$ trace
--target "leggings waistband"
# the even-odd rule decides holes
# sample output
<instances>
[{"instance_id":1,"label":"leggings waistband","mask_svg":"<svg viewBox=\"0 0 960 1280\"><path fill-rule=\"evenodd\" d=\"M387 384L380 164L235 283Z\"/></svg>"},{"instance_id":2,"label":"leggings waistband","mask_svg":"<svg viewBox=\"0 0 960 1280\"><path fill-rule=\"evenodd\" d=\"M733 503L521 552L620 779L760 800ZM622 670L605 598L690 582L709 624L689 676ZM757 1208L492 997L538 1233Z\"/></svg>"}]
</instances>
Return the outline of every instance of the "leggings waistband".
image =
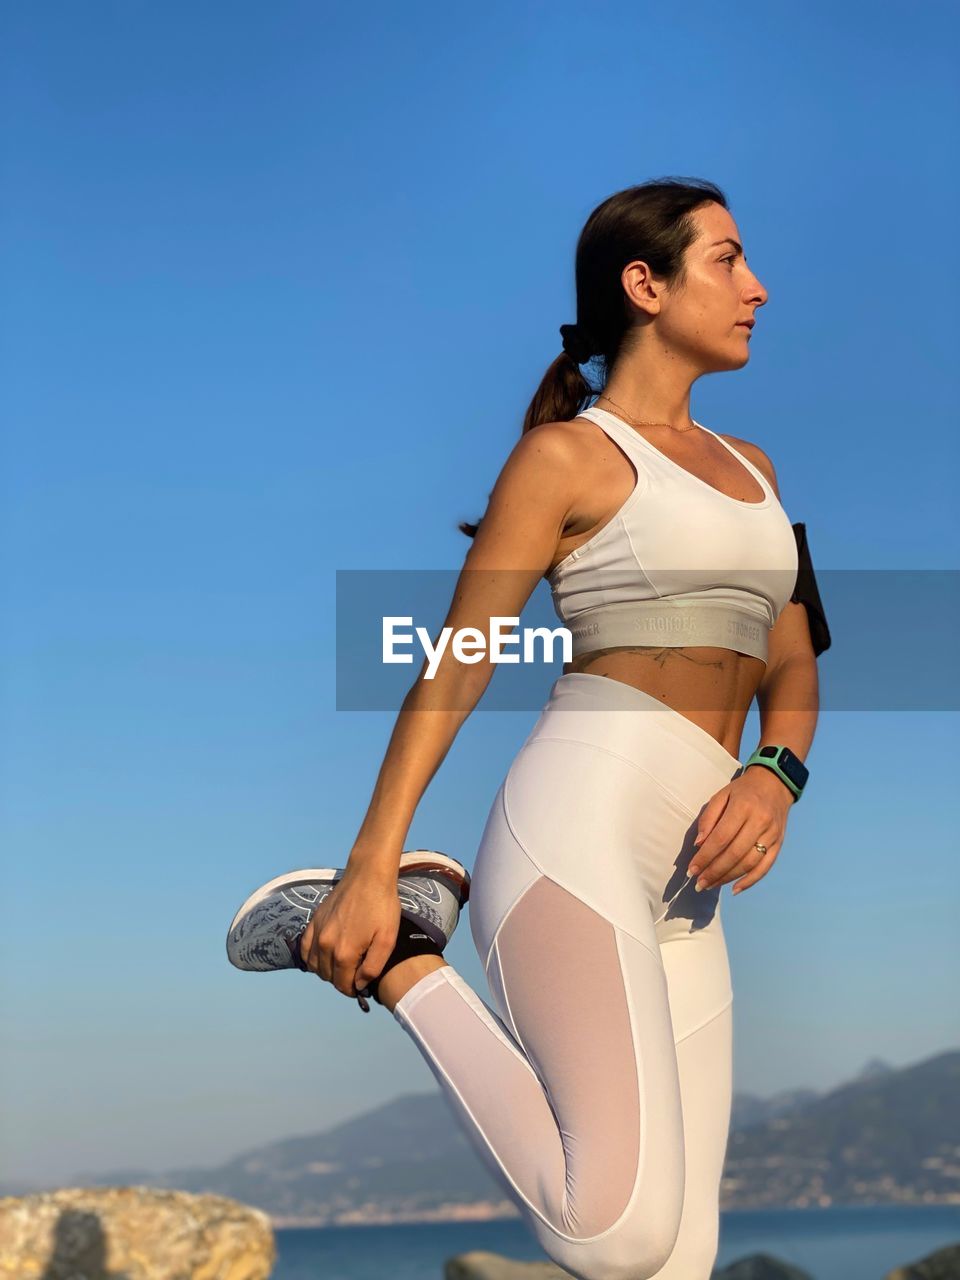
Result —
<instances>
[{"instance_id":1,"label":"leggings waistband","mask_svg":"<svg viewBox=\"0 0 960 1280\"><path fill-rule=\"evenodd\" d=\"M563 674L554 682L534 734L566 736L616 750L641 763L640 757L649 763L655 763L666 746L668 755L676 755L676 747L697 752L705 762L728 779L741 767L741 761L730 753L705 729L648 693L615 679L590 673L572 672ZM642 715L617 716L597 715L597 712L646 712Z\"/></svg>"}]
</instances>

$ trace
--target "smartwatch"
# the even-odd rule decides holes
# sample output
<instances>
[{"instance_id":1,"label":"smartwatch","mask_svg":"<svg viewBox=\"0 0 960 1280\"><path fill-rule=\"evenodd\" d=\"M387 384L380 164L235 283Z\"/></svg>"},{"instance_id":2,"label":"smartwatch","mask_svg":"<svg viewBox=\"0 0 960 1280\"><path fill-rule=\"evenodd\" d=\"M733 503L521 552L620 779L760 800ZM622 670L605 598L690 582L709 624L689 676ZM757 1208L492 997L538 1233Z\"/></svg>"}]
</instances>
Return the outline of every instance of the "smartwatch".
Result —
<instances>
[{"instance_id":1,"label":"smartwatch","mask_svg":"<svg viewBox=\"0 0 960 1280\"><path fill-rule=\"evenodd\" d=\"M791 792L795 803L800 798L808 778L810 772L800 759L786 746L765 745L755 750L744 766L744 772L748 766L757 764L772 769Z\"/></svg>"}]
</instances>

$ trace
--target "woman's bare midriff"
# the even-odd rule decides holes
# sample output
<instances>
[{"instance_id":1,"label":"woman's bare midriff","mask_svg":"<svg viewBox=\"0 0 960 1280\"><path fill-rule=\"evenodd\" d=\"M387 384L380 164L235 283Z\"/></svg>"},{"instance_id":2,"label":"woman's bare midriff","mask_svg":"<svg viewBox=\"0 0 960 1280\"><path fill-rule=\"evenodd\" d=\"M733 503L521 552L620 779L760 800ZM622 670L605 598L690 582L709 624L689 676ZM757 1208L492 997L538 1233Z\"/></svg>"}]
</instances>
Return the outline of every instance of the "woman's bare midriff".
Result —
<instances>
[{"instance_id":1,"label":"woman's bare midriff","mask_svg":"<svg viewBox=\"0 0 960 1280\"><path fill-rule=\"evenodd\" d=\"M563 673L580 672L613 678L649 694L703 728L737 758L745 720L766 668L764 660L721 647L689 646L685 647L622 647L590 651L564 665ZM578 491L573 513L557 547L560 560L595 536L616 514L630 494L637 479L633 465L619 445L590 420L579 417L572 422L586 428L575 474ZM744 468L713 440L701 441L699 451L681 456L672 436L661 436L654 443L668 458L729 497L754 502L758 485L752 480L752 493L744 495Z\"/></svg>"},{"instance_id":2,"label":"woman's bare midriff","mask_svg":"<svg viewBox=\"0 0 960 1280\"><path fill-rule=\"evenodd\" d=\"M618 680L651 695L700 726L737 758L746 717L767 668L763 660L731 649L705 646L659 647L606 648L582 654L563 666L563 673L582 672ZM565 527L547 576L573 551L589 541L614 518L638 482L634 466L618 443L590 420L580 417L570 423L583 445L574 473L577 492L570 520ZM758 482L750 478L751 492L746 495L744 469L720 444L708 438L698 440L698 449L691 451L685 435L678 446L670 433L654 439L655 446L675 463L730 498L753 502L757 499Z\"/></svg>"},{"instance_id":3,"label":"woman's bare midriff","mask_svg":"<svg viewBox=\"0 0 960 1280\"><path fill-rule=\"evenodd\" d=\"M721 647L689 646L672 648L638 647L598 650L583 654L563 666L563 673L580 672L615 679L649 694L686 717L710 734L731 754L738 758L743 729L749 709L764 674L766 664L761 659Z\"/></svg>"}]
</instances>

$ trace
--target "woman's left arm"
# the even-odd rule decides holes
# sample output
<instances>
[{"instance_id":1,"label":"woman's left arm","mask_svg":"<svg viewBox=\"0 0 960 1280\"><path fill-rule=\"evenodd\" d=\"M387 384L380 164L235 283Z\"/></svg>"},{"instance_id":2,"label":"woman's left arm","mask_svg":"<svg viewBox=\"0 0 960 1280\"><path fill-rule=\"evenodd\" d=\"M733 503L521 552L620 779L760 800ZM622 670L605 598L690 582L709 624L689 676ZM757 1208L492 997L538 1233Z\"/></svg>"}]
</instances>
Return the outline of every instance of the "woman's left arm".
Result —
<instances>
[{"instance_id":1,"label":"woman's left arm","mask_svg":"<svg viewBox=\"0 0 960 1280\"><path fill-rule=\"evenodd\" d=\"M699 817L696 850L687 874L697 878L697 891L737 881L733 894L753 885L769 871L783 845L787 816L794 801L793 794L771 769L753 764L713 796ZM768 662L757 695L761 726L759 746L786 745L803 762L814 738L819 711L819 686L817 662L804 604L788 601L770 632ZM765 474L780 498L772 462L758 447L739 440L735 442ZM762 853L755 847L758 842L766 848Z\"/></svg>"},{"instance_id":2,"label":"woman's left arm","mask_svg":"<svg viewBox=\"0 0 960 1280\"><path fill-rule=\"evenodd\" d=\"M791 792L770 768L752 764L712 797L700 816L696 841L697 850L687 872L691 876L699 876L696 889L711 888L737 880L734 895L755 883L769 872L782 846L788 814L795 801ZM787 745L803 763L813 739L818 715L818 681L816 661L811 652L810 660L796 658L785 662L765 676L758 698L761 722L760 745ZM758 842L767 847L762 853L755 847Z\"/></svg>"}]
</instances>

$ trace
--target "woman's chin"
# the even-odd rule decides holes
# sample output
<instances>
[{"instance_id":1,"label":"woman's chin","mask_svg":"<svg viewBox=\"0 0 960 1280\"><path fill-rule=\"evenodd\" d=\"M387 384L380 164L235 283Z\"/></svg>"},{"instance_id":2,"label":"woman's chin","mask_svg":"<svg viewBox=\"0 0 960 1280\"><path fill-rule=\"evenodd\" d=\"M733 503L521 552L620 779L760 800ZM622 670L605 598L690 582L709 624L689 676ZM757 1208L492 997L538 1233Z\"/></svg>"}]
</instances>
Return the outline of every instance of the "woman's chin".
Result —
<instances>
[{"instance_id":1,"label":"woman's chin","mask_svg":"<svg viewBox=\"0 0 960 1280\"><path fill-rule=\"evenodd\" d=\"M749 348L748 348L738 353L735 357L736 362L730 367L737 369L744 367L749 362L750 356Z\"/></svg>"}]
</instances>

